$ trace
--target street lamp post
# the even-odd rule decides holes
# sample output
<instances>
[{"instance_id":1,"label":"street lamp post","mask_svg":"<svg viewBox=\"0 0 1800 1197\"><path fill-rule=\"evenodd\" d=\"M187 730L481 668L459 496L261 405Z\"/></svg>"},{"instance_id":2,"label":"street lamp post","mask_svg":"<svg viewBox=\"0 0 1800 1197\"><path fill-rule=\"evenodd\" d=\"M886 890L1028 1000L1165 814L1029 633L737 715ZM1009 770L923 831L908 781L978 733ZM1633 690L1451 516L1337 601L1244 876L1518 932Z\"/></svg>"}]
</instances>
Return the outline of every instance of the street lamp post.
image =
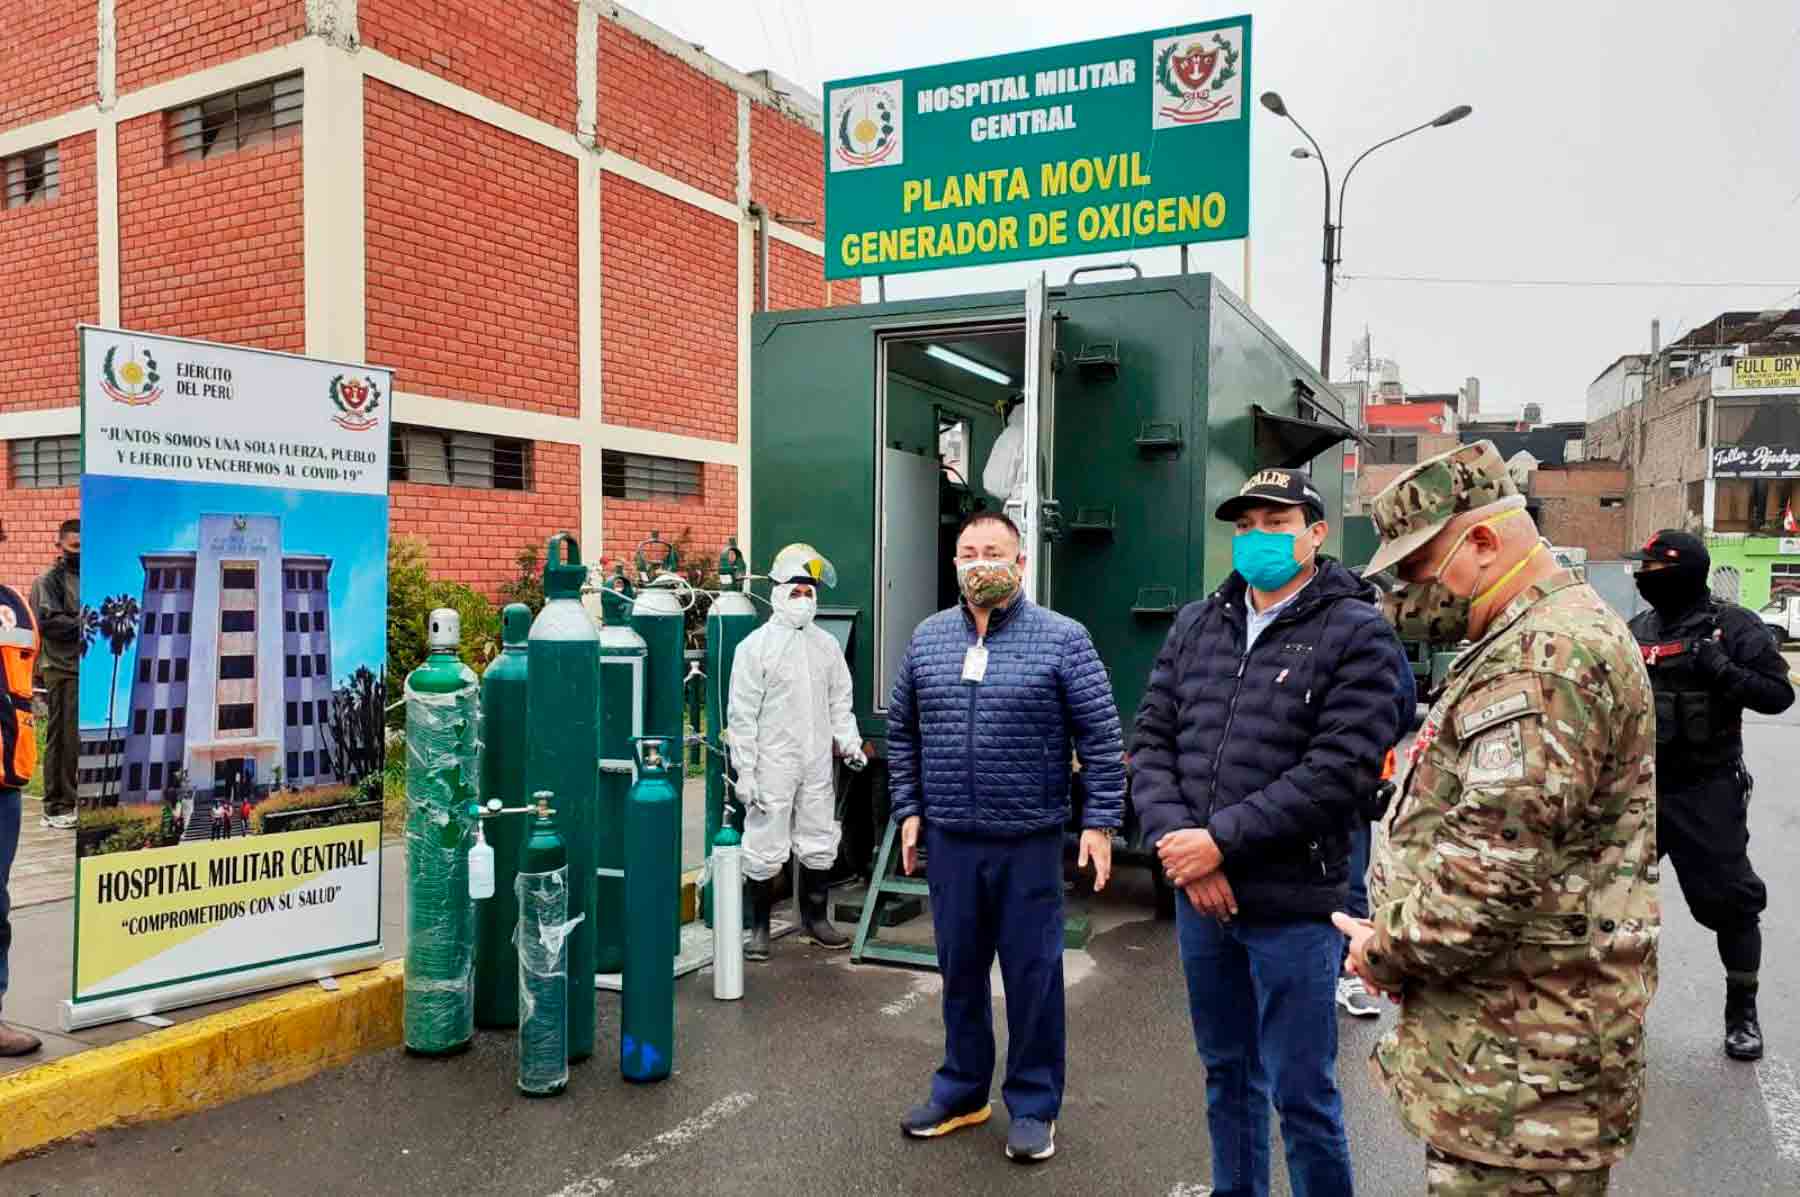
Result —
<instances>
[{"instance_id":1,"label":"street lamp post","mask_svg":"<svg viewBox=\"0 0 1800 1197\"><path fill-rule=\"evenodd\" d=\"M1293 116L1278 93L1270 90L1259 97L1263 106L1276 115L1286 118L1300 131L1312 148L1296 148L1291 152L1294 158L1314 158L1319 162L1324 178L1324 212L1322 260L1324 267L1324 288L1319 368L1322 375L1329 381L1330 369L1331 329L1335 267L1341 259L1341 240L1345 191L1350 177L1358 165L1376 150L1425 129L1450 125L1470 115L1473 107L1461 104L1431 120L1381 141L1363 151L1352 163L1340 183L1337 198L1335 222L1329 169L1322 150L1314 138Z\"/></svg>"}]
</instances>

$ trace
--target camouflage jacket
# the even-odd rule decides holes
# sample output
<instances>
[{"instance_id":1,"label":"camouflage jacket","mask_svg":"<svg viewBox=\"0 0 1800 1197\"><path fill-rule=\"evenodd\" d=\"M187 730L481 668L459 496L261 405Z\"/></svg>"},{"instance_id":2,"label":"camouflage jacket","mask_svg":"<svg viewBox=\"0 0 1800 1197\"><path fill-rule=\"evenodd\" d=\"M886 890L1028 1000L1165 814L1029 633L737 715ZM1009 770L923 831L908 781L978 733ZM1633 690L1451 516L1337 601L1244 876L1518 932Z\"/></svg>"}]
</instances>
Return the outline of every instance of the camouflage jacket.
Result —
<instances>
[{"instance_id":1,"label":"camouflage jacket","mask_svg":"<svg viewBox=\"0 0 1800 1197\"><path fill-rule=\"evenodd\" d=\"M1500 613L1485 637L1461 654L1410 751L1393 810L1381 829L1370 887L1375 934L1368 944L1371 972L1403 997L1400 1021L1374 1051L1375 1072L1396 1101L1406 1127L1445 1153L1479 1162L1524 1169L1578 1170L1610 1165L1625 1155L1637 1130L1643 1090L1645 1015L1654 990L1660 918L1656 882L1653 697L1641 657L1625 624L1590 587L1561 570L1522 593Z\"/></svg>"}]
</instances>

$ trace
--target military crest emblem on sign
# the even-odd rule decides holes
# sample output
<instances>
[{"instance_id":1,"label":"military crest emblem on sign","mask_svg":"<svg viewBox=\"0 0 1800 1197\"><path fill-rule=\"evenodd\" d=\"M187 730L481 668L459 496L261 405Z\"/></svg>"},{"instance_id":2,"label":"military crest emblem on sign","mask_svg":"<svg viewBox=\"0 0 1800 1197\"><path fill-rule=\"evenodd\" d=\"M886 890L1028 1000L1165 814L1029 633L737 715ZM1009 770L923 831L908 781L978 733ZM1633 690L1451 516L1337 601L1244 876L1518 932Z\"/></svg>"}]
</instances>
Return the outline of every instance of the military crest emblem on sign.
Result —
<instances>
[{"instance_id":1,"label":"military crest emblem on sign","mask_svg":"<svg viewBox=\"0 0 1800 1197\"><path fill-rule=\"evenodd\" d=\"M902 100L902 82L898 79L844 88L833 92L830 98L830 124L827 132L830 148L830 169L835 172L903 163L904 110Z\"/></svg>"},{"instance_id":2,"label":"military crest emblem on sign","mask_svg":"<svg viewBox=\"0 0 1800 1197\"><path fill-rule=\"evenodd\" d=\"M1161 129L1236 119L1242 115L1242 26L1157 39L1153 45L1152 128Z\"/></svg>"},{"instance_id":3,"label":"military crest emblem on sign","mask_svg":"<svg viewBox=\"0 0 1800 1197\"><path fill-rule=\"evenodd\" d=\"M356 378L336 375L329 385L329 393L336 410L331 418L341 427L350 431L366 431L376 426L380 420L376 415L382 396L379 387L371 377Z\"/></svg>"},{"instance_id":4,"label":"military crest emblem on sign","mask_svg":"<svg viewBox=\"0 0 1800 1197\"><path fill-rule=\"evenodd\" d=\"M119 361L119 345L108 348L102 362L102 389L113 401L133 406L144 406L156 402L163 394L157 362L148 349L140 350L135 346L128 347L124 359Z\"/></svg>"}]
</instances>

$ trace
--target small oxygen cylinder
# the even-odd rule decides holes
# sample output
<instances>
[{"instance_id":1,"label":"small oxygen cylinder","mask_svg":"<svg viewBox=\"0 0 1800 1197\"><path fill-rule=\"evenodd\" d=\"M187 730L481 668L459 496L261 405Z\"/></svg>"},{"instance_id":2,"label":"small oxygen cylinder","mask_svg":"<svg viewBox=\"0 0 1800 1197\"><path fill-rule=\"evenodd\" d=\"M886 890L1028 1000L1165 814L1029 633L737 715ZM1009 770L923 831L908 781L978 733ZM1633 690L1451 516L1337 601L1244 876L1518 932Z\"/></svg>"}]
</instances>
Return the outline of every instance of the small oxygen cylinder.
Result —
<instances>
[{"instance_id":1,"label":"small oxygen cylinder","mask_svg":"<svg viewBox=\"0 0 1800 1197\"><path fill-rule=\"evenodd\" d=\"M568 936L577 924L569 924L566 853L555 824L548 791L535 794L537 809L515 882L519 912L515 937L520 1011L517 1087L522 1094L533 1097L553 1096L565 1090L568 1074Z\"/></svg>"},{"instance_id":2,"label":"small oxygen cylinder","mask_svg":"<svg viewBox=\"0 0 1800 1197\"><path fill-rule=\"evenodd\" d=\"M636 744L638 778L628 794L625 815L625 944L621 1015L621 1073L627 1081L646 1082L665 1080L672 1070L675 1000L672 958L676 950L679 910L673 898L678 882L678 807L675 787L681 771L680 743L645 737Z\"/></svg>"},{"instance_id":3,"label":"small oxygen cylinder","mask_svg":"<svg viewBox=\"0 0 1800 1197\"><path fill-rule=\"evenodd\" d=\"M488 807L519 808L527 804L526 780L528 669L528 637L533 616L528 606L514 602L502 610L502 652L485 668L480 682L482 721L481 798ZM475 1021L477 1028L512 1028L518 1023L517 962L513 939L518 919L514 881L522 849L531 829L529 816L508 816L484 820L483 831L495 857L494 896L477 907L475 962Z\"/></svg>"},{"instance_id":4,"label":"small oxygen cylinder","mask_svg":"<svg viewBox=\"0 0 1800 1197\"><path fill-rule=\"evenodd\" d=\"M740 834L726 821L713 840L711 862L711 890L714 901L713 936L714 940L713 995L717 1000L739 1000L744 992L743 923L743 879Z\"/></svg>"}]
</instances>

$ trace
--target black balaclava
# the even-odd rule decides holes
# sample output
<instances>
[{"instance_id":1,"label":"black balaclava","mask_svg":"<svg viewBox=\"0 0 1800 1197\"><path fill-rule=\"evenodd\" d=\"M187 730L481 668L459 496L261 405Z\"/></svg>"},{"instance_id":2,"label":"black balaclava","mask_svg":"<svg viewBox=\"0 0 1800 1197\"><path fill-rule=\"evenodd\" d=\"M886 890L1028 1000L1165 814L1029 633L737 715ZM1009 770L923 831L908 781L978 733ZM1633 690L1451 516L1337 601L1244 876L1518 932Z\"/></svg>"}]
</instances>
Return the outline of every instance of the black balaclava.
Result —
<instances>
[{"instance_id":1,"label":"black balaclava","mask_svg":"<svg viewBox=\"0 0 1800 1197\"><path fill-rule=\"evenodd\" d=\"M1646 601L1661 615L1667 618L1684 614L1702 601L1708 594L1708 566L1697 563L1671 564L1659 570L1639 572L1635 578L1637 589Z\"/></svg>"}]
</instances>

